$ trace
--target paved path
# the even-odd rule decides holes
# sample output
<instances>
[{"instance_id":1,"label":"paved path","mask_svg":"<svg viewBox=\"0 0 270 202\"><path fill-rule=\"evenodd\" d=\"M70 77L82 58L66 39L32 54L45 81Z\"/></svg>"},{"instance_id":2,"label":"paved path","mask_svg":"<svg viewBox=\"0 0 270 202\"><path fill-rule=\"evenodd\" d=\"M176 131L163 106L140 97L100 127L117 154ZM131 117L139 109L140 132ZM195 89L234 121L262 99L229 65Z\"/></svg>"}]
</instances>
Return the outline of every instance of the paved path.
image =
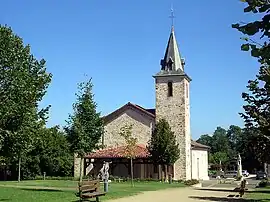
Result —
<instances>
[{"instance_id":1,"label":"paved path","mask_svg":"<svg viewBox=\"0 0 270 202\"><path fill-rule=\"evenodd\" d=\"M119 199L111 200L107 201L110 202L162 202L193 202L197 201L198 202L203 202L224 201L235 201L233 200L237 198L226 197L230 195L234 195L236 194L232 192L227 190L204 190L192 188L173 188L175 189L170 189L159 191L145 192L141 194L129 197ZM241 200L236 200L239 201Z\"/></svg>"}]
</instances>

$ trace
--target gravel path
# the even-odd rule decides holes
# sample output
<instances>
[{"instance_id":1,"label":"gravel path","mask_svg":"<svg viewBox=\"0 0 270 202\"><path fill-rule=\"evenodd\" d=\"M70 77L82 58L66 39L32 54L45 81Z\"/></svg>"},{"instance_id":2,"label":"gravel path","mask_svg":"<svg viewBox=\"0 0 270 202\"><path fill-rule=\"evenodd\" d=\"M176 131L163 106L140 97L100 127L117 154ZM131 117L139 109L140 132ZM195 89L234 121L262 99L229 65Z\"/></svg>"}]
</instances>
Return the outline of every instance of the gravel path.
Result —
<instances>
[{"instance_id":1,"label":"gravel path","mask_svg":"<svg viewBox=\"0 0 270 202\"><path fill-rule=\"evenodd\" d=\"M228 197L226 196L238 194L234 193L227 190L217 190L219 191L211 190L204 190L192 188L176 188L174 189L170 189L159 191L145 192L141 194L125 198L110 200L108 202L141 202L189 202L202 201L206 202L221 201L225 202L226 201L242 201L238 198L232 197Z\"/></svg>"}]
</instances>

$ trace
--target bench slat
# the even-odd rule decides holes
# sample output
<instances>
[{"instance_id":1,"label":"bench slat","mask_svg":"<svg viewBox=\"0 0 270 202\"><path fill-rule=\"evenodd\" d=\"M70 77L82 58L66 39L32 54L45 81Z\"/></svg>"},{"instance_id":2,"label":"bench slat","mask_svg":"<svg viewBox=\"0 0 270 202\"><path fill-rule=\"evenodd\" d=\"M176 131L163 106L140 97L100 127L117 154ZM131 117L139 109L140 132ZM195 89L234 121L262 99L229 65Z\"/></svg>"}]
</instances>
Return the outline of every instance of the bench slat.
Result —
<instances>
[{"instance_id":1,"label":"bench slat","mask_svg":"<svg viewBox=\"0 0 270 202\"><path fill-rule=\"evenodd\" d=\"M104 192L91 192L93 193L82 194L82 198L93 198L99 196L105 196L106 193Z\"/></svg>"},{"instance_id":2,"label":"bench slat","mask_svg":"<svg viewBox=\"0 0 270 202\"><path fill-rule=\"evenodd\" d=\"M100 187L98 187L94 185L83 185L85 186L81 186L80 189L82 192L90 190L88 191L94 191L98 189Z\"/></svg>"},{"instance_id":3,"label":"bench slat","mask_svg":"<svg viewBox=\"0 0 270 202\"><path fill-rule=\"evenodd\" d=\"M91 185L98 184L99 185L100 184L99 180L93 180L89 181L83 181L81 182L81 186L87 185Z\"/></svg>"}]
</instances>

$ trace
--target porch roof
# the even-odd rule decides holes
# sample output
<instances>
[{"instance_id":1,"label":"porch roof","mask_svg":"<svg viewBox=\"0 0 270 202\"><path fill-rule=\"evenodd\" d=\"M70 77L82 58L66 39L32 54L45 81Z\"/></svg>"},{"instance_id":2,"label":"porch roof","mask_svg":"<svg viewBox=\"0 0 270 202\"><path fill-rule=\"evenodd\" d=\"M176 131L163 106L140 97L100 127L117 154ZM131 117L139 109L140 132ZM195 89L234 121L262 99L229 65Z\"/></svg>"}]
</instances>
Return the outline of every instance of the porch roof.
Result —
<instances>
[{"instance_id":1,"label":"porch roof","mask_svg":"<svg viewBox=\"0 0 270 202\"><path fill-rule=\"evenodd\" d=\"M98 150L97 151L86 155L85 158L90 158L94 159L101 158L126 158L126 153L125 146L119 146L117 147L112 147L104 149ZM136 145L135 152L136 155L135 158L147 158L149 157L149 153L145 145Z\"/></svg>"}]
</instances>

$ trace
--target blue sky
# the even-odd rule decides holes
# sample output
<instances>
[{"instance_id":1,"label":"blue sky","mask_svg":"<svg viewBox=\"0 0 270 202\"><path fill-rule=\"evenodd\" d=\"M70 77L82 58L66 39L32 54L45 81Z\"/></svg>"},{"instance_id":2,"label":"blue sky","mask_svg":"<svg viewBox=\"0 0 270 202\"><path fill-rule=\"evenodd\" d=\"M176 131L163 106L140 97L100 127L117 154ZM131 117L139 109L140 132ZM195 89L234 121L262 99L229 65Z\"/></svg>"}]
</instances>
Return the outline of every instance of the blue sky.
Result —
<instances>
[{"instance_id":1,"label":"blue sky","mask_svg":"<svg viewBox=\"0 0 270 202\"><path fill-rule=\"evenodd\" d=\"M21 1L10 0L1 2L0 24L6 24L12 27L15 33L22 37L25 43L31 45L33 54L38 58L44 58L47 62L47 70L53 74L53 80L41 105L45 106L51 103L50 117L48 121L49 127L56 124L64 125L69 113L72 113L72 104L75 100L75 93L77 89L77 83L86 79L85 74L93 78L95 99L102 114L107 114L130 101L150 109L155 106L154 81L152 76L160 70L159 60L163 57L170 31L171 22L169 18L171 3L173 3L175 12L175 31L181 53L186 59L186 71L192 79L191 88L191 130L193 138L197 139L200 135L213 132L217 126L227 127L232 124L244 125L238 114L242 109L241 93L246 90L247 81L255 77L258 67L257 61L244 52L240 52L241 34L230 27L232 23L251 20L253 15L243 14L244 4L237 0L221 1L214 0L198 1L138 0L134 1L118 0L56 0L27 0Z\"/></svg>"}]
</instances>

